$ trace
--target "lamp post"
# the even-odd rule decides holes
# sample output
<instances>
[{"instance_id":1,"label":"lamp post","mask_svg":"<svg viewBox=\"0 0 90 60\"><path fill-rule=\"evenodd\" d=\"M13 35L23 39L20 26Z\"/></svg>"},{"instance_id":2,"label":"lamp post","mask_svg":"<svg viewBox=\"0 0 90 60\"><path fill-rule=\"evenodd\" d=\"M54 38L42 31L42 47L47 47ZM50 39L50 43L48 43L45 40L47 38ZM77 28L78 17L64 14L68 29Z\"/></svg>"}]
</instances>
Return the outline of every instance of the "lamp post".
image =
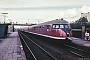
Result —
<instances>
[{"instance_id":1,"label":"lamp post","mask_svg":"<svg viewBox=\"0 0 90 60\"><path fill-rule=\"evenodd\" d=\"M6 14L7 14L9 13L1 13L4 14L4 25L5 23Z\"/></svg>"}]
</instances>

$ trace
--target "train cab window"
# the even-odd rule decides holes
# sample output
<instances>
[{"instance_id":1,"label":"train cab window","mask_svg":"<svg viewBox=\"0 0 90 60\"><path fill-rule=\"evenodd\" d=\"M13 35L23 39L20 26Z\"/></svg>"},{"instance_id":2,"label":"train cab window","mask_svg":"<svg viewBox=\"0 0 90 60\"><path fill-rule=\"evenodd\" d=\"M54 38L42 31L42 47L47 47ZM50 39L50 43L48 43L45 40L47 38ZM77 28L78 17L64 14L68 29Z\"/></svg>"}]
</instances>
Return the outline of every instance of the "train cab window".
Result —
<instances>
[{"instance_id":1,"label":"train cab window","mask_svg":"<svg viewBox=\"0 0 90 60\"><path fill-rule=\"evenodd\" d=\"M65 28L68 28L68 25L65 25Z\"/></svg>"},{"instance_id":2,"label":"train cab window","mask_svg":"<svg viewBox=\"0 0 90 60\"><path fill-rule=\"evenodd\" d=\"M59 25L56 25L57 30L59 27Z\"/></svg>"},{"instance_id":3,"label":"train cab window","mask_svg":"<svg viewBox=\"0 0 90 60\"><path fill-rule=\"evenodd\" d=\"M59 27L60 29L59 24L55 24L51 27L54 29L59 29Z\"/></svg>"},{"instance_id":4,"label":"train cab window","mask_svg":"<svg viewBox=\"0 0 90 60\"><path fill-rule=\"evenodd\" d=\"M72 26L68 25L69 28L72 28L70 27Z\"/></svg>"},{"instance_id":5,"label":"train cab window","mask_svg":"<svg viewBox=\"0 0 90 60\"><path fill-rule=\"evenodd\" d=\"M60 25L60 28L64 28L64 25Z\"/></svg>"},{"instance_id":6,"label":"train cab window","mask_svg":"<svg viewBox=\"0 0 90 60\"><path fill-rule=\"evenodd\" d=\"M55 28L55 25L53 25L52 28Z\"/></svg>"},{"instance_id":7,"label":"train cab window","mask_svg":"<svg viewBox=\"0 0 90 60\"><path fill-rule=\"evenodd\" d=\"M66 24L53 24L52 26L52 30L53 29L65 28L68 29L66 28L71 28L70 25Z\"/></svg>"}]
</instances>

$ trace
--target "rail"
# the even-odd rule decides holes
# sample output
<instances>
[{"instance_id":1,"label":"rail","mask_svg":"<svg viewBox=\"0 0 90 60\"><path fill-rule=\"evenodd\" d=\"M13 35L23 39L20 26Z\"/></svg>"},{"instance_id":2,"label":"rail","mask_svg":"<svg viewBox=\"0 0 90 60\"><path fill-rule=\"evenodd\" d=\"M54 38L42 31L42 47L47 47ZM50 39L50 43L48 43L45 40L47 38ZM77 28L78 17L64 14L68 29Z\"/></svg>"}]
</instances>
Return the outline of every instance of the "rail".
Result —
<instances>
[{"instance_id":1,"label":"rail","mask_svg":"<svg viewBox=\"0 0 90 60\"><path fill-rule=\"evenodd\" d=\"M90 53L87 52L81 49L79 49L75 47L65 44L63 45L69 48L71 53L79 57L84 58L90 58Z\"/></svg>"},{"instance_id":2,"label":"rail","mask_svg":"<svg viewBox=\"0 0 90 60\"><path fill-rule=\"evenodd\" d=\"M21 32L19 32L19 33L25 44L26 45L33 56L34 58L34 60L58 60L46 51L33 41Z\"/></svg>"}]
</instances>

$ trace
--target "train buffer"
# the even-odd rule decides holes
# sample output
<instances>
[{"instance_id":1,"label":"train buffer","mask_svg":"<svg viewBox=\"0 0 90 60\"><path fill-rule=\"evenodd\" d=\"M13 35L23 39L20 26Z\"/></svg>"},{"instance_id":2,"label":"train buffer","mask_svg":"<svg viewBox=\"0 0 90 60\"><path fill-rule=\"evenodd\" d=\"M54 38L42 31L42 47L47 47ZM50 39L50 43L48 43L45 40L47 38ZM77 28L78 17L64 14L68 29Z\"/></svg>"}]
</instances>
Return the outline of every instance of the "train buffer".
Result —
<instances>
[{"instance_id":1,"label":"train buffer","mask_svg":"<svg viewBox=\"0 0 90 60\"><path fill-rule=\"evenodd\" d=\"M25 54L21 46L22 46L21 43L20 38L19 40L18 32L13 32L6 38L4 38L0 39L0 60L26 60Z\"/></svg>"}]
</instances>

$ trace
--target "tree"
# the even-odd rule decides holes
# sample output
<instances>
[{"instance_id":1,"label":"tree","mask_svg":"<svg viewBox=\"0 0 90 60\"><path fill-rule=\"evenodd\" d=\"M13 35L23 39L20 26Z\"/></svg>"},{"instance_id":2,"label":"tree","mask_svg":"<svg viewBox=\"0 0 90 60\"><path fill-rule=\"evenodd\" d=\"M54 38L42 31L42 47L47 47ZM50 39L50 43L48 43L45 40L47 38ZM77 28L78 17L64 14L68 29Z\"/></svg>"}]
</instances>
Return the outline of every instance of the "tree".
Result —
<instances>
[{"instance_id":1,"label":"tree","mask_svg":"<svg viewBox=\"0 0 90 60\"><path fill-rule=\"evenodd\" d=\"M82 26L83 25L87 25L85 24L89 23L87 19L88 18L83 17L77 20L73 23L70 24L73 29L76 28L74 29L79 29L80 28L81 30Z\"/></svg>"},{"instance_id":2,"label":"tree","mask_svg":"<svg viewBox=\"0 0 90 60\"><path fill-rule=\"evenodd\" d=\"M78 20L74 22L76 23L83 24L84 24L88 22L87 18L83 17Z\"/></svg>"}]
</instances>

